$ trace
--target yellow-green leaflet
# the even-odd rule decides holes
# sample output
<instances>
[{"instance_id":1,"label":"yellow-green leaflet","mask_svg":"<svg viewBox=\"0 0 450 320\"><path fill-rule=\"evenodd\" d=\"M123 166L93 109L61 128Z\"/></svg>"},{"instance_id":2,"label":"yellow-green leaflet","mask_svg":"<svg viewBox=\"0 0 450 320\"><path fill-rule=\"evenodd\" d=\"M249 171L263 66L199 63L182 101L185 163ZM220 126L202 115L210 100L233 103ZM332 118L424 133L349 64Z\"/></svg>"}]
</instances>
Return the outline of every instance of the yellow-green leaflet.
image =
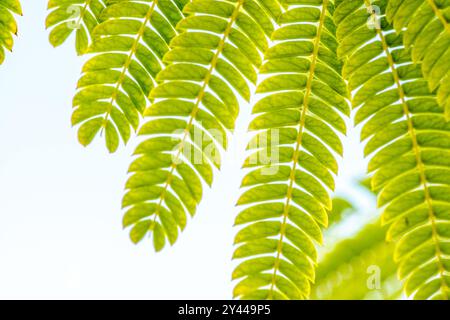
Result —
<instances>
[{"instance_id":1,"label":"yellow-green leaflet","mask_svg":"<svg viewBox=\"0 0 450 320\"><path fill-rule=\"evenodd\" d=\"M428 80L430 91L437 90L437 99L439 104L445 108L446 116L446 120L450 119L450 0L390 0L386 10L386 14L388 21L393 23L394 28L399 32L404 28L407 28L403 35L404 40L404 44L407 48L411 48L412 56L412 60L417 63L421 63L423 76Z\"/></svg>"},{"instance_id":2,"label":"yellow-green leaflet","mask_svg":"<svg viewBox=\"0 0 450 320\"><path fill-rule=\"evenodd\" d=\"M127 192L123 200L123 207L127 209L123 221L124 227L131 227L130 237L135 244L148 235L152 235L155 251L161 251L167 242L174 244L187 222L187 215L193 216L202 197L203 184L212 185L214 168L220 168L220 150L226 148L228 132L233 129L239 109L237 94L248 100L250 96L250 83L256 81L257 71L261 64L262 53L267 47L268 38L273 30L273 19L279 9L278 4L271 0L239 0L233 1L211 0L195 0L188 3L183 10L187 15L177 26L181 33L170 42L170 50L164 56L165 67L157 76L158 85L150 92L154 102L145 112L145 121L138 134L145 139L135 150L136 157L129 170L132 174L126 185Z\"/></svg>"},{"instance_id":3,"label":"yellow-green leaflet","mask_svg":"<svg viewBox=\"0 0 450 320\"><path fill-rule=\"evenodd\" d=\"M155 85L156 76L163 67L162 57L169 49L169 43L176 34L175 26L183 17L181 10L187 0L109 0L100 17L103 22L92 31L93 41L87 52L94 56L83 66L82 75L78 83L78 90L73 100L74 111L71 124L79 126L78 137L81 144L88 146L98 134L103 135L109 152L115 152L119 146L121 140L125 143L130 139L132 129L137 131L141 115L149 101L150 92Z\"/></svg>"},{"instance_id":4,"label":"yellow-green leaflet","mask_svg":"<svg viewBox=\"0 0 450 320\"><path fill-rule=\"evenodd\" d=\"M450 244L448 240L450 233L450 124L445 121L444 112L437 102L436 95L431 92L427 81L423 76L421 65L412 59L410 50L401 41L407 36L402 32L396 33L386 20L384 14L387 1L360 1L338 1L334 15L339 43L338 54L345 62L343 73L349 84L349 89L353 92L352 103L356 110L355 119L356 124L362 124L362 140L366 141L365 154L370 157L368 170L372 177L372 187L378 194L378 205L383 208L382 222L390 225L387 234L387 240L397 240L394 257L398 264L398 276L404 280L405 293L417 299L449 299L449 264Z\"/></svg>"},{"instance_id":5,"label":"yellow-green leaflet","mask_svg":"<svg viewBox=\"0 0 450 320\"><path fill-rule=\"evenodd\" d=\"M243 259L233 272L233 279L239 279L234 289L233 295L242 299L304 299L308 297L314 280L317 257L316 245L322 242L321 228L328 225L327 211L331 209L332 204L329 192L334 189L334 177L338 171L336 157L343 152L340 136L347 131L343 118L350 113L346 85L341 76L341 65L336 56L337 43L332 15L334 9L332 1L323 0L289 0L284 3L287 8L278 19L279 26L272 35L275 44L266 51L264 62L259 72L267 76L256 88L260 98L253 108L254 117L248 128L257 134L247 147L252 153L243 165L248 171L242 183L243 192L236 204L246 207L236 216L235 224L241 227L235 238L235 244L239 245L234 253L234 259Z\"/></svg>"},{"instance_id":6,"label":"yellow-green leaflet","mask_svg":"<svg viewBox=\"0 0 450 320\"><path fill-rule=\"evenodd\" d=\"M13 35L17 35L18 27L15 18L13 14L22 15L22 11L21 6L18 0L0 0L0 64L4 63L5 57L5 50L12 51L14 42Z\"/></svg>"},{"instance_id":7,"label":"yellow-green leaflet","mask_svg":"<svg viewBox=\"0 0 450 320\"><path fill-rule=\"evenodd\" d=\"M85 53L92 42L92 33L94 29L102 20L101 14L108 3L117 2L116 0L48 0L48 7L49 13L46 20L46 28L50 29L49 38L50 43L55 47L62 45L68 39L71 34L75 33L75 46L77 54L81 55Z\"/></svg>"}]
</instances>

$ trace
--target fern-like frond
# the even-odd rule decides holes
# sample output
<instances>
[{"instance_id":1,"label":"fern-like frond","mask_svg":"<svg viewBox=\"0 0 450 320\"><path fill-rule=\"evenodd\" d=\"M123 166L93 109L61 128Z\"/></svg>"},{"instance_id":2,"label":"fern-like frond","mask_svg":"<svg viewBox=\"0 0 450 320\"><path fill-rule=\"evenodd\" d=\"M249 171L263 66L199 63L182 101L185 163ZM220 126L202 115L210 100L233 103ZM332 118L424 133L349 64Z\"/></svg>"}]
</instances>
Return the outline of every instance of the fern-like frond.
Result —
<instances>
[{"instance_id":1,"label":"fern-like frond","mask_svg":"<svg viewBox=\"0 0 450 320\"><path fill-rule=\"evenodd\" d=\"M83 73L78 83L78 91L73 100L74 111L72 118L72 125L80 125L78 132L78 137L81 144L89 145L99 132L104 133L107 147L110 152L115 152L120 144L120 137L125 144L129 140L132 129L137 130L141 115L147 105L150 92L154 86L156 76L163 67L162 58L169 49L169 42L176 34L175 26L183 17L181 10L187 0L109 0L106 7L101 16L103 22L96 27L93 32L94 41L87 51L91 54L96 54L83 66Z\"/></svg>"},{"instance_id":2,"label":"fern-like frond","mask_svg":"<svg viewBox=\"0 0 450 320\"><path fill-rule=\"evenodd\" d=\"M92 42L92 33L94 28L102 21L101 14L105 7L106 0L49 0L48 7L49 13L46 20L46 28L51 29L49 36L50 43L55 47L62 45L69 37L69 36L75 32L75 46L77 54L81 55L85 53Z\"/></svg>"},{"instance_id":3,"label":"fern-like frond","mask_svg":"<svg viewBox=\"0 0 450 320\"><path fill-rule=\"evenodd\" d=\"M412 62L410 51L403 46L403 33L397 34L387 22L383 14L387 1L375 1L373 5L381 9L381 17L368 0L340 1L334 15L340 44L338 53L345 61L343 73L353 94L352 103L356 110L355 119L356 124L363 123L361 140L367 140L365 151L366 156L371 155L368 170L372 175L372 189L378 192L378 204L385 207L382 220L391 225L388 232L388 239L399 239L394 256L399 263L399 277L406 280L405 287L407 295L414 294L415 299L447 299L449 294L450 216L450 124L445 121L444 113L438 104L435 95L430 92L427 81L423 78L420 65Z\"/></svg>"},{"instance_id":4,"label":"fern-like frond","mask_svg":"<svg viewBox=\"0 0 450 320\"><path fill-rule=\"evenodd\" d=\"M128 209L123 220L124 227L132 226L130 235L133 242L137 243L151 233L156 251L162 250L167 240L171 245L176 241L180 230L185 228L188 213L193 216L202 197L202 180L210 186L213 180L213 167L220 168L220 149L227 146L227 132L233 129L239 107L237 93L248 100L250 96L249 82L255 82L262 53L267 47L267 39L273 30L272 18L277 14L278 6L274 0L194 0L186 5L184 9L188 16L179 23L178 28L184 31L172 40L171 49L163 59L168 65L156 77L160 83L151 91L151 98L156 101L145 111L146 121L138 134L147 139L138 146L135 153L138 157L132 163L129 170L132 174L126 186L128 191L123 200L123 207Z\"/></svg>"},{"instance_id":5,"label":"fern-like frond","mask_svg":"<svg viewBox=\"0 0 450 320\"><path fill-rule=\"evenodd\" d=\"M336 55L337 42L335 36L335 27L332 20L333 4L327 0L288 0L287 4L291 5L278 19L280 26L271 36L275 43L266 53L261 72L267 76L258 86L257 91L261 95L253 110L255 116L248 129L257 133L247 148L253 152L243 165L250 170L243 180L242 186L245 190L238 201L238 205L247 207L236 216L235 224L244 227L236 234L235 241L239 246L234 253L234 259L244 259L233 272L233 279L240 279L234 290L234 296L244 299L303 299L309 296L317 258L316 243L322 243L321 227L328 226L327 210L332 209L329 191L334 189L334 176L338 170L336 155L342 155L342 146L339 135L347 130L342 116L349 114L346 85L341 76L341 66Z\"/></svg>"},{"instance_id":6,"label":"fern-like frond","mask_svg":"<svg viewBox=\"0 0 450 320\"><path fill-rule=\"evenodd\" d=\"M450 120L450 0L390 0L386 9L386 13L388 21L392 22L395 29L400 32L402 29L406 28L403 34L404 44L407 48L412 47L412 60L417 63L421 62L423 75L428 80L430 89L432 91L439 87L437 97L439 104L445 108L447 120Z\"/></svg>"},{"instance_id":7,"label":"fern-like frond","mask_svg":"<svg viewBox=\"0 0 450 320\"><path fill-rule=\"evenodd\" d=\"M5 57L5 49L12 52L14 42L13 35L17 35L18 27L15 19L14 14L22 15L22 11L21 6L18 0L0 0L0 64L4 63Z\"/></svg>"}]
</instances>

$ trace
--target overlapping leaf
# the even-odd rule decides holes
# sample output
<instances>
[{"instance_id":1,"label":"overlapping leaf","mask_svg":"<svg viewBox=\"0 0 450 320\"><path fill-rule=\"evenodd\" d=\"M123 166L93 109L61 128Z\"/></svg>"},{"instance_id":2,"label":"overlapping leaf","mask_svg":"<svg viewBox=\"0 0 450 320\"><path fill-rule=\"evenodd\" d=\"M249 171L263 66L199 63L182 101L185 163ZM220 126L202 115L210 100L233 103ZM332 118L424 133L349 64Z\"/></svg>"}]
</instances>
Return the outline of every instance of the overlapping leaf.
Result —
<instances>
[{"instance_id":1,"label":"overlapping leaf","mask_svg":"<svg viewBox=\"0 0 450 320\"><path fill-rule=\"evenodd\" d=\"M171 50L163 57L167 65L157 76L159 83L150 93L155 102L145 112L146 120L138 135L146 138L138 147L135 153L137 157L130 166L131 176L126 187L128 191L123 200L123 207L127 208L123 222L125 227L131 226L131 240L136 243L151 233L156 251L162 250L167 240L171 245L177 240L179 233L186 225L188 215L194 215L202 196L203 184L212 184L214 167L220 168L220 149L227 146L227 132L232 129L239 109L237 94L248 100L250 96L250 82L255 82L262 53L267 47L267 39L273 30L272 19L279 9L277 3L272 0L195 0L185 5L184 12L189 15L177 25L183 32L171 41Z\"/></svg>"},{"instance_id":2,"label":"overlapping leaf","mask_svg":"<svg viewBox=\"0 0 450 320\"><path fill-rule=\"evenodd\" d=\"M447 120L450 120L450 0L390 0L386 10L387 18L393 25L396 30L400 32L402 29L406 28L403 35L405 47L412 47L412 60L417 63L421 62L423 75L428 81L431 92L438 88L437 97L439 104L445 108Z\"/></svg>"},{"instance_id":3,"label":"overlapping leaf","mask_svg":"<svg viewBox=\"0 0 450 320\"><path fill-rule=\"evenodd\" d=\"M18 27L15 19L14 14L22 15L22 11L21 6L18 0L0 0L0 64L2 64L5 58L5 49L12 52L14 42L13 35L17 35Z\"/></svg>"},{"instance_id":4,"label":"overlapping leaf","mask_svg":"<svg viewBox=\"0 0 450 320\"><path fill-rule=\"evenodd\" d=\"M364 153L371 156L368 169L373 174L372 186L378 193L378 205L385 207L382 220L390 224L387 239L398 239L394 256L399 263L398 277L405 280L405 289L408 296L413 294L416 299L447 299L449 295L450 211L450 124L445 121L444 113L436 101L436 96L430 92L427 81L422 76L421 66L412 62L410 51L403 46L404 33L396 34L383 15L387 1L375 1L372 7L369 0L339 1L334 15L337 26L337 37L340 43L338 54L345 62L343 73L353 93L352 104L356 110L355 123L364 123L362 129L362 140L367 140ZM376 7L381 9L381 16L377 15Z\"/></svg>"},{"instance_id":5,"label":"overlapping leaf","mask_svg":"<svg viewBox=\"0 0 450 320\"><path fill-rule=\"evenodd\" d=\"M50 28L49 41L55 47L62 45L68 39L71 34L76 33L75 46L77 54L81 55L85 53L92 42L92 33L95 27L101 22L102 18L101 14L105 7L107 0L49 0L48 7L49 13L46 20L46 28Z\"/></svg>"},{"instance_id":6,"label":"overlapping leaf","mask_svg":"<svg viewBox=\"0 0 450 320\"><path fill-rule=\"evenodd\" d=\"M291 5L278 19L280 26L272 35L275 44L266 52L261 72L267 76L257 87L260 98L253 108L254 118L248 128L256 133L248 148L252 153L243 166L249 170L242 183L245 190L238 201L238 205L247 207L237 215L235 223L243 228L236 234L235 243L239 245L234 254L234 259L244 259L233 272L233 279L240 279L234 290L234 296L244 299L303 299L308 297L317 259L316 244L322 242L321 227L326 227L328 223L327 211L331 208L330 190L334 190L334 176L338 170L336 156L342 154L342 146L339 135L347 130L342 116L349 113L346 84L340 76L341 66L336 55L335 27L332 18L333 6L330 0L290 0L285 3Z\"/></svg>"},{"instance_id":7,"label":"overlapping leaf","mask_svg":"<svg viewBox=\"0 0 450 320\"><path fill-rule=\"evenodd\" d=\"M137 130L140 121L140 117L148 102L149 93L154 86L156 76L163 67L162 58L169 49L168 43L176 34L175 26L183 17L181 10L187 0L110 0L106 8L101 15L102 22L93 31L94 40L87 53L96 54L84 65L82 76L78 83L78 91L73 100L74 109L72 120L73 125L80 125L78 135L80 142L84 145L89 145L99 132L104 135L109 152L116 152L121 140L125 143L129 140L132 129Z\"/></svg>"}]
</instances>

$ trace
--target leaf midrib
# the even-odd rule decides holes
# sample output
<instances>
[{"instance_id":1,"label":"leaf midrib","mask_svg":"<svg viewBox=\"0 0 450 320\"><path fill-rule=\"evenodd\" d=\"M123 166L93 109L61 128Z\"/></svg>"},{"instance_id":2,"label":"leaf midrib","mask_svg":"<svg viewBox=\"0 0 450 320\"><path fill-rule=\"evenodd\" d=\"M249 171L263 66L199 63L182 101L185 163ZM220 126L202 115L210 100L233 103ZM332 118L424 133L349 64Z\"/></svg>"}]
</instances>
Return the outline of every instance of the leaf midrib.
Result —
<instances>
[{"instance_id":1,"label":"leaf midrib","mask_svg":"<svg viewBox=\"0 0 450 320\"><path fill-rule=\"evenodd\" d=\"M450 33L450 25L445 18L441 12L441 11L437 6L434 0L427 0L427 1L429 5L432 9L437 17L444 27L444 28L449 35Z\"/></svg>"},{"instance_id":2,"label":"leaf midrib","mask_svg":"<svg viewBox=\"0 0 450 320\"><path fill-rule=\"evenodd\" d=\"M432 204L432 199L426 177L425 170L425 166L422 159L420 147L417 138L412 120L412 115L407 104L405 92L404 92L398 72L396 68L394 60L389 50L389 46L383 32L379 27L376 32L381 41L382 46L387 58L389 66L393 75L394 81L399 94L399 97L403 107L403 111L407 121L408 129L413 145L413 151L416 158L417 167L420 176L420 180L424 190L425 196L425 201L428 207L429 220L431 225L432 233L432 239L435 245L436 255L439 272L439 276L441 280L441 290L448 300L447 285L444 276L445 269L442 261L441 252L439 245L438 235L436 223L436 218ZM368 0L364 0L367 7L372 6ZM429 0L429 1L434 3L433 0Z\"/></svg>"},{"instance_id":3,"label":"leaf midrib","mask_svg":"<svg viewBox=\"0 0 450 320\"><path fill-rule=\"evenodd\" d=\"M293 155L293 160L292 169L290 173L285 207L283 213L283 218L280 230L280 237L277 248L277 254L275 259L274 270L268 296L269 300L273 298L273 294L280 263L282 248L287 226L287 222L290 204L294 187L296 169L298 165L300 149L302 145L303 134L310 95L312 94L312 81L314 80L315 70L317 64L319 48L327 10L327 7L329 0L324 0L322 4L322 8L316 37L314 43L314 50L312 54L312 59L309 72L309 76L306 84L305 93L302 104L303 108L300 116L299 131L296 141L296 146Z\"/></svg>"},{"instance_id":4,"label":"leaf midrib","mask_svg":"<svg viewBox=\"0 0 450 320\"><path fill-rule=\"evenodd\" d=\"M132 62L137 50L138 46L143 35L147 27L147 24L151 18L156 6L157 6L159 0L154 0L151 5L147 13L137 34L135 41L134 41L127 59L122 69L122 71L119 77L115 88L112 95L108 109L104 118L103 127L105 129L108 122L108 119L112 111L113 103L116 102L117 96L123 83L126 78L126 73Z\"/></svg>"},{"instance_id":5,"label":"leaf midrib","mask_svg":"<svg viewBox=\"0 0 450 320\"><path fill-rule=\"evenodd\" d=\"M88 7L90 4L92 0L87 0L82 9L80 13L80 15L77 21L76 26L80 26Z\"/></svg>"},{"instance_id":6,"label":"leaf midrib","mask_svg":"<svg viewBox=\"0 0 450 320\"><path fill-rule=\"evenodd\" d=\"M200 108L200 104L205 94L215 68L226 43L226 41L231 31L243 4L244 0L239 0L231 16L222 38L219 43L216 52L212 58L210 67L203 81L203 84L197 96L195 104L189 116L189 121L185 129L183 138L182 138L175 156L172 162L170 171L167 179L164 185L155 214L154 221L156 221L167 191L170 185L177 167L178 161L183 151L184 145L189 134L196 116Z\"/></svg>"}]
</instances>

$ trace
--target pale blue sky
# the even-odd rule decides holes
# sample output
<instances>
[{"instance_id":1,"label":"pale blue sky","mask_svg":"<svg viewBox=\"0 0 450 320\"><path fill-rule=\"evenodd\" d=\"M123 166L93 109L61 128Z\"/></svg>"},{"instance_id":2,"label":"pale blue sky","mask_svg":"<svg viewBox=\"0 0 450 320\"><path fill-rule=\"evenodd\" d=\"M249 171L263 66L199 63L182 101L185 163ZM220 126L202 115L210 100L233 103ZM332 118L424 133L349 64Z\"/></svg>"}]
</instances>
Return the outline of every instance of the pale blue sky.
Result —
<instances>
[{"instance_id":1,"label":"pale blue sky","mask_svg":"<svg viewBox=\"0 0 450 320\"><path fill-rule=\"evenodd\" d=\"M44 24L47 0L21 0L25 16L18 19L20 29L14 52L0 69L0 298L131 298L226 299L231 297L232 245L235 231L232 226L237 210L234 206L239 194L238 186L243 172L239 169L244 156L242 150L247 138L245 134L251 107L244 104L234 137L222 171L217 176L212 191L207 190L195 218L191 220L175 246L155 255L149 240L136 246L129 241L128 232L121 229L122 212L120 206L127 169L134 144L121 148L116 155L108 155L101 140L85 150L76 140L76 130L70 127L71 101L83 60L75 55L72 41L55 50L49 45ZM338 191L353 195L360 206L364 207L367 199L353 187L352 177L363 175L365 167L356 133L351 133L346 142L346 162L341 168Z\"/></svg>"}]
</instances>

